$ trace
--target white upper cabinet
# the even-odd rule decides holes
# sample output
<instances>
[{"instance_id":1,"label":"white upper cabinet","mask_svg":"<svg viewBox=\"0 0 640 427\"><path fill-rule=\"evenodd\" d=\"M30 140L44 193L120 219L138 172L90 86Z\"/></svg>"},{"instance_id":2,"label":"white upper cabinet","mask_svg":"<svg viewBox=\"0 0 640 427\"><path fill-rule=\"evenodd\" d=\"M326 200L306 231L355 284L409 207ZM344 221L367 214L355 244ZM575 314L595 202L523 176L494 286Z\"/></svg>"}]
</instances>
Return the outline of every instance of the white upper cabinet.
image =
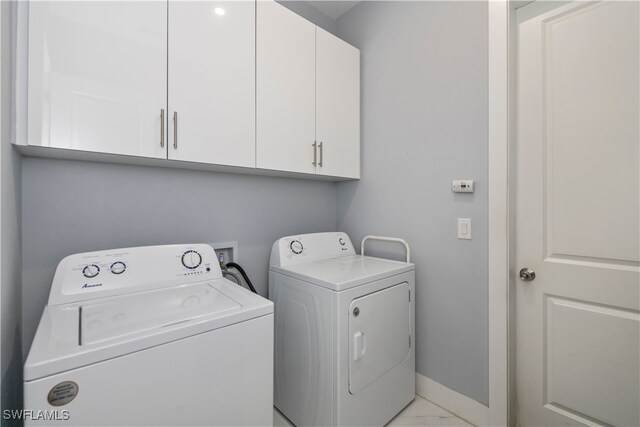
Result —
<instances>
[{"instance_id":1,"label":"white upper cabinet","mask_svg":"<svg viewBox=\"0 0 640 427\"><path fill-rule=\"evenodd\" d=\"M359 50L300 17L275 1L257 1L257 167L262 168L349 178L360 178L359 97L359 83L360 73Z\"/></svg>"},{"instance_id":2,"label":"white upper cabinet","mask_svg":"<svg viewBox=\"0 0 640 427\"><path fill-rule=\"evenodd\" d=\"M113 2L30 2L28 6L29 17L28 44L28 100L26 144L87 151L161 158L166 158L166 148L161 146L162 127L161 110L166 109L167 25L167 4L163 2Z\"/></svg>"},{"instance_id":3,"label":"white upper cabinet","mask_svg":"<svg viewBox=\"0 0 640 427\"><path fill-rule=\"evenodd\" d=\"M315 108L315 26L286 8L273 1L257 1L257 145L257 167L261 168L314 174Z\"/></svg>"},{"instance_id":4,"label":"white upper cabinet","mask_svg":"<svg viewBox=\"0 0 640 427\"><path fill-rule=\"evenodd\" d=\"M352 178L360 178L360 54L359 50L320 28L317 28L316 39L316 138L320 155L317 169L319 174Z\"/></svg>"},{"instance_id":5,"label":"white upper cabinet","mask_svg":"<svg viewBox=\"0 0 640 427\"><path fill-rule=\"evenodd\" d=\"M168 142L168 158L172 159L234 166L255 167L255 2L249 1L205 2L169 1L168 100Z\"/></svg>"},{"instance_id":6,"label":"white upper cabinet","mask_svg":"<svg viewBox=\"0 0 640 427\"><path fill-rule=\"evenodd\" d=\"M15 143L26 154L145 164L155 157L154 165L183 165L169 160L183 161L186 167L226 170L235 167L237 172L258 168L262 174L307 174L350 179L360 178L359 91L360 51L272 0L182 1L36 1L17 3L16 101Z\"/></svg>"}]
</instances>

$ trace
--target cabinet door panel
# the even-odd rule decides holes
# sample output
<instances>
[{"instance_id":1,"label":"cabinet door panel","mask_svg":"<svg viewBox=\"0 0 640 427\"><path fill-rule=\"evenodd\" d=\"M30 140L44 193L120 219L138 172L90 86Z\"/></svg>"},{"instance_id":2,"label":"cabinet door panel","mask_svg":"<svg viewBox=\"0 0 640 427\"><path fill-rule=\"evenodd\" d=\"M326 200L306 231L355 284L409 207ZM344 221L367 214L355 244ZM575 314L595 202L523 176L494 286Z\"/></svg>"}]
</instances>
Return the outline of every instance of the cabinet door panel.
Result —
<instances>
[{"instance_id":1,"label":"cabinet door panel","mask_svg":"<svg viewBox=\"0 0 640 427\"><path fill-rule=\"evenodd\" d=\"M360 77L359 50L318 27L317 32L316 56L316 82L316 134L318 143L322 143L322 166L317 169L319 173L325 175L355 178L360 178L360 95L359 91Z\"/></svg>"},{"instance_id":2,"label":"cabinet door panel","mask_svg":"<svg viewBox=\"0 0 640 427\"><path fill-rule=\"evenodd\" d=\"M307 173L315 173L315 168L313 164L314 154L312 146L315 136L315 26L274 1L257 1L257 167L262 168Z\"/></svg>"},{"instance_id":3,"label":"cabinet door panel","mask_svg":"<svg viewBox=\"0 0 640 427\"><path fill-rule=\"evenodd\" d=\"M166 64L167 2L29 2L28 144L70 149L161 158L166 157L166 148L160 146L162 124L161 109L166 109Z\"/></svg>"},{"instance_id":4,"label":"cabinet door panel","mask_svg":"<svg viewBox=\"0 0 640 427\"><path fill-rule=\"evenodd\" d=\"M169 129L169 159L249 167L255 167L255 1L207 1L203 2L183 1L170 1L169 6ZM173 115L177 111L178 128L175 134ZM179 139L174 146L174 134Z\"/></svg>"}]
</instances>

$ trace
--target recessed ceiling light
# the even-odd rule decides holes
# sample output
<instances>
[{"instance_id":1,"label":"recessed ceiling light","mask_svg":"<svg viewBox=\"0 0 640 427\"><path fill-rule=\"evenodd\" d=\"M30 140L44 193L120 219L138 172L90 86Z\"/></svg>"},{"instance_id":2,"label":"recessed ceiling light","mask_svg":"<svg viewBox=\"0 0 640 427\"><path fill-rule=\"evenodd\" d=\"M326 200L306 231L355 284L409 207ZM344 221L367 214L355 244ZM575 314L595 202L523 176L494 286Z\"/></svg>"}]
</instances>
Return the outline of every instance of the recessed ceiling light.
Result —
<instances>
[{"instance_id":1,"label":"recessed ceiling light","mask_svg":"<svg viewBox=\"0 0 640 427\"><path fill-rule=\"evenodd\" d=\"M214 13L219 16L223 16L226 13L224 9L219 7L217 7L214 9Z\"/></svg>"}]
</instances>

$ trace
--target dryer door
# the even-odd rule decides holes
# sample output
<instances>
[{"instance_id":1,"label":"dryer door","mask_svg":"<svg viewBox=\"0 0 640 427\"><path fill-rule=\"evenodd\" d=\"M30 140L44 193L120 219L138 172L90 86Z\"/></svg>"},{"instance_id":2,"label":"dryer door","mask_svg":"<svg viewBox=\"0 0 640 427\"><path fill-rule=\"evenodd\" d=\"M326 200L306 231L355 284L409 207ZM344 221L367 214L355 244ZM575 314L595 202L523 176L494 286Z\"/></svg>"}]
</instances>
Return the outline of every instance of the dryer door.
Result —
<instances>
[{"instance_id":1,"label":"dryer door","mask_svg":"<svg viewBox=\"0 0 640 427\"><path fill-rule=\"evenodd\" d=\"M404 282L394 286L353 300L350 306L349 315L349 335L350 339L349 348L349 390L351 394L356 394L404 360L409 356L411 323L411 317L409 287L408 283Z\"/></svg>"}]
</instances>

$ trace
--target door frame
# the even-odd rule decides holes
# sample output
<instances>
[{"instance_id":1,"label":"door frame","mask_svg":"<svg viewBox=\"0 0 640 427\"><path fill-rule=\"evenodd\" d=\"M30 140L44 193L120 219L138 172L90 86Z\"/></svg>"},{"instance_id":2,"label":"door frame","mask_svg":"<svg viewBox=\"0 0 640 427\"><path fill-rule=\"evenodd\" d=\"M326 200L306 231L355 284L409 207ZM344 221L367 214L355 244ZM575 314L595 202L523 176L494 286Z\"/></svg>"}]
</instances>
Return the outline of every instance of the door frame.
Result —
<instances>
[{"instance_id":1,"label":"door frame","mask_svg":"<svg viewBox=\"0 0 640 427\"><path fill-rule=\"evenodd\" d=\"M515 317L515 295L516 248L515 244L516 202L516 50L516 10L534 0L493 0L488 2L488 215L489 353L489 403L488 426L515 426L516 383L515 372L515 324L509 320Z\"/></svg>"}]
</instances>

